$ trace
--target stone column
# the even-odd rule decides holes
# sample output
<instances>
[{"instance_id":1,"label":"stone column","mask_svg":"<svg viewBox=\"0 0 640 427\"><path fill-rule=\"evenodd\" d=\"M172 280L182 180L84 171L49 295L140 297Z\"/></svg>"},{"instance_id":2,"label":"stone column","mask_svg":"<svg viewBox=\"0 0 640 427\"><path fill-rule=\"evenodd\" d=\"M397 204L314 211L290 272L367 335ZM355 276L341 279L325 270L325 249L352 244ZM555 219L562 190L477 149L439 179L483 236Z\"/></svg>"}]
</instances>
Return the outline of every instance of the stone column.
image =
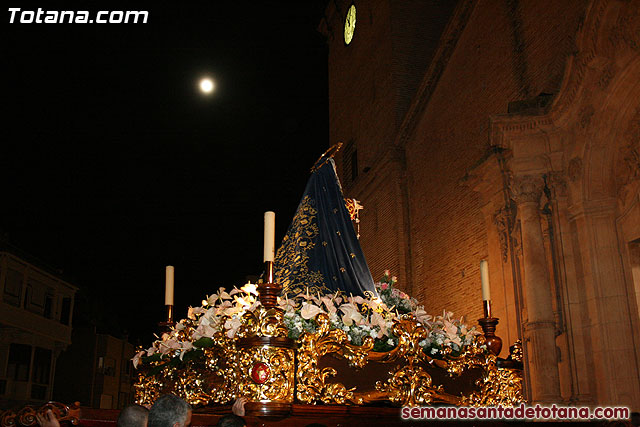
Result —
<instances>
[{"instance_id":1,"label":"stone column","mask_svg":"<svg viewBox=\"0 0 640 427\"><path fill-rule=\"evenodd\" d=\"M555 323L552 303L553 299L549 279L539 212L539 201L545 184L541 175L521 175L513 178L511 185L512 198L516 201L521 226L524 276L524 293L528 319L525 325L525 349L527 356L532 396L532 403L556 403L561 402L555 338Z\"/></svg>"}]
</instances>

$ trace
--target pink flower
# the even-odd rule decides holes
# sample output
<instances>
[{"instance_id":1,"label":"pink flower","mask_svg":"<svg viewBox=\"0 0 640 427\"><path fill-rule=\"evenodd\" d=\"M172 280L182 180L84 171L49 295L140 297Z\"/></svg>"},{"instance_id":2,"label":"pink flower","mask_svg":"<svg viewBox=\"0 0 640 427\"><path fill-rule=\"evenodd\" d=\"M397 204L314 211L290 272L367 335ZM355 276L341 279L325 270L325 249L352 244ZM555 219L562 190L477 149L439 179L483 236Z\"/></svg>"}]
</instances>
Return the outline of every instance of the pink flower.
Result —
<instances>
[{"instance_id":1,"label":"pink flower","mask_svg":"<svg viewBox=\"0 0 640 427\"><path fill-rule=\"evenodd\" d=\"M386 283L382 283L381 288L383 290L384 290L388 289L389 285Z\"/></svg>"}]
</instances>

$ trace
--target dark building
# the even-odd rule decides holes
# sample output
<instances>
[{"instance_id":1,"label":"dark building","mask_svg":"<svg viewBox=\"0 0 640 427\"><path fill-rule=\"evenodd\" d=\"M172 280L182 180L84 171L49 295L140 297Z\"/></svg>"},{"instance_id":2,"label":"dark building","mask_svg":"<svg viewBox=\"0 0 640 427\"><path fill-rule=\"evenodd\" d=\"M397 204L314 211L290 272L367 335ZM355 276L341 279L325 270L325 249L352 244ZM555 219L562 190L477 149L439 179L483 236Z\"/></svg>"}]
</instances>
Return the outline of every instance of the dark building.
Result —
<instances>
[{"instance_id":1,"label":"dark building","mask_svg":"<svg viewBox=\"0 0 640 427\"><path fill-rule=\"evenodd\" d=\"M135 347L124 339L120 339L109 335L96 333L94 329L86 329L74 328L73 337L73 343L59 358L56 373L56 387L54 391L55 400L67 403L78 401L85 406L104 409L120 409L133 403L132 387L133 366L131 360L134 355Z\"/></svg>"},{"instance_id":2,"label":"dark building","mask_svg":"<svg viewBox=\"0 0 640 427\"><path fill-rule=\"evenodd\" d=\"M58 356L71 343L72 321L74 298L77 288L67 282L56 272L29 255L3 243L0 247L0 408L4 408L23 405L29 403L38 404L50 400L55 386L54 375Z\"/></svg>"}]
</instances>

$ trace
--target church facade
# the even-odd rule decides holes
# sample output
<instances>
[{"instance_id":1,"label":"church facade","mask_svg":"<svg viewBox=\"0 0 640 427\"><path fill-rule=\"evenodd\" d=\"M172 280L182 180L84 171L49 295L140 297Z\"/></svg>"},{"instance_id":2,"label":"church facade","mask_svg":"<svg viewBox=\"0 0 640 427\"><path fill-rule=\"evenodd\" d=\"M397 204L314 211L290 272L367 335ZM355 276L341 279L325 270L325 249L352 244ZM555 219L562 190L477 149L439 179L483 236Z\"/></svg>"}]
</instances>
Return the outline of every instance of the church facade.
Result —
<instances>
[{"instance_id":1,"label":"church facade","mask_svg":"<svg viewBox=\"0 0 640 427\"><path fill-rule=\"evenodd\" d=\"M387 269L399 278L399 284L434 314L447 309L472 321L483 316L479 264L483 258L489 261L493 315L501 319L497 332L507 346L520 338L524 344L527 391L529 402L627 406L640 411L640 109L640 7L634 2L619 0L498 0L418 1L372 0L357 2L338 0L329 2L320 26L328 41L330 144L345 143L336 160L345 195L362 201L360 241L375 280Z\"/></svg>"}]
</instances>

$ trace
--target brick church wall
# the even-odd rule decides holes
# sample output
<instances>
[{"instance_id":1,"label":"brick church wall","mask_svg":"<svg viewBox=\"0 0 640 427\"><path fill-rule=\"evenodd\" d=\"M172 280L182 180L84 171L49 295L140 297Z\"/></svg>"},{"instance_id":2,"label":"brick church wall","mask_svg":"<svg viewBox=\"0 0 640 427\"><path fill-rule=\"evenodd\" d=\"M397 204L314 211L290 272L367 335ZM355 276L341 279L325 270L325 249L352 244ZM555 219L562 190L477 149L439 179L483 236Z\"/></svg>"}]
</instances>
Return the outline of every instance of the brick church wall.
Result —
<instances>
[{"instance_id":1,"label":"brick church wall","mask_svg":"<svg viewBox=\"0 0 640 427\"><path fill-rule=\"evenodd\" d=\"M485 227L477 196L459 182L465 174L488 150L488 128L490 116L507 112L509 102L533 97L542 92L552 93L558 90L567 56L574 50L574 37L584 13L585 1L544 1L486 0L477 2L425 109L418 114L415 128L399 156L394 148L406 106L407 92L415 90L425 71L424 57L411 60L411 55L433 55L437 46L425 46L424 37L438 38L412 25L410 32L398 31L404 20L426 15L415 12L415 3L401 8L394 2L377 0L359 4L356 34L352 44L345 47L342 37L342 16L348 6L346 2L332 2L337 8L327 15L332 27L329 52L330 142L351 142L357 149L358 175L352 180L343 158L338 158L339 170L347 197L356 197L366 206L361 216L361 243L375 280L388 268L399 276L401 285L425 304L428 311L438 313L445 308L475 320L481 315L479 261L487 255ZM444 20L449 12L443 11L439 19ZM425 8L438 6L434 3L426 2Z\"/></svg>"},{"instance_id":2,"label":"brick church wall","mask_svg":"<svg viewBox=\"0 0 640 427\"><path fill-rule=\"evenodd\" d=\"M570 51L579 20L584 12L576 2L511 2L481 1L476 6L418 125L406 148L411 214L411 242L415 280L425 279L417 285L415 293L430 311L437 312L445 308L474 319L481 317L479 261L487 256L485 225L477 195L460 183L466 172L479 162L488 149L488 128L490 116L507 112L509 102L557 89L562 75L562 67Z\"/></svg>"}]
</instances>

